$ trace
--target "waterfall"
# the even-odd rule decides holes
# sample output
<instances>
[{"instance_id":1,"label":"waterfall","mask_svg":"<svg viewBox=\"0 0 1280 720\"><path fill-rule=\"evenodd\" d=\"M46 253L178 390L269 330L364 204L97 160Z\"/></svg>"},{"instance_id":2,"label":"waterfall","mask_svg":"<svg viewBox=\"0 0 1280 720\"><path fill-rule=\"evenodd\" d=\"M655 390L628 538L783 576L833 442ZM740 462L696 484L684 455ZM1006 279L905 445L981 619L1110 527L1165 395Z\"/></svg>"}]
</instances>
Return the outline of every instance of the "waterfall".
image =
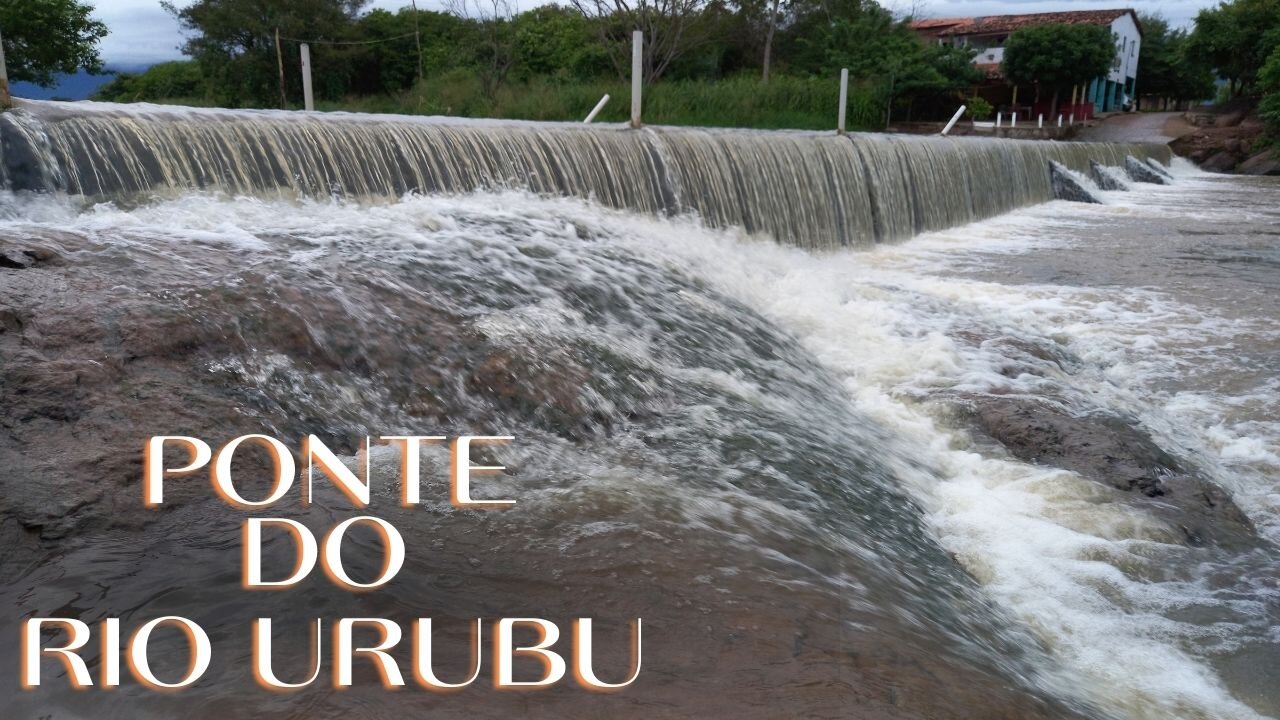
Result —
<instances>
[{"instance_id":1,"label":"waterfall","mask_svg":"<svg viewBox=\"0 0 1280 720\"><path fill-rule=\"evenodd\" d=\"M407 193L444 194L517 187L539 194L588 198L614 208L664 215L695 213L708 225L766 234L786 243L815 248L870 245L978 220L1054 198L1049 162L1086 174L1092 162L1123 167L1127 156L1169 162L1167 146L1045 142L976 138L925 137L656 127L635 131L615 126L348 114L311 114L82 103L23 102L18 110L0 115L0 180L7 189L51 191L111 201L201 188L241 195L331 196L395 199Z\"/></svg>"}]
</instances>

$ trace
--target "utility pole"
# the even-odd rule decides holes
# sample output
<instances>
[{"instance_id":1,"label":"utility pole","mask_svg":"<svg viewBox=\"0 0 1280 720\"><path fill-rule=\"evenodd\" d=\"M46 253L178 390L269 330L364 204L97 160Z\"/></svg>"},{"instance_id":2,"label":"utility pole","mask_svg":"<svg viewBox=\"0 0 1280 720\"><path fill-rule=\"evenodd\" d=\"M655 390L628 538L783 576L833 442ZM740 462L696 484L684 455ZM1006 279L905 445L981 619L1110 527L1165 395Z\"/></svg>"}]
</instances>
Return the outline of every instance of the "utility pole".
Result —
<instances>
[{"instance_id":1,"label":"utility pole","mask_svg":"<svg viewBox=\"0 0 1280 720\"><path fill-rule=\"evenodd\" d=\"M0 111L8 109L12 107L12 100L9 89L9 85L5 61L2 36L0 36Z\"/></svg>"},{"instance_id":2,"label":"utility pole","mask_svg":"<svg viewBox=\"0 0 1280 720\"><path fill-rule=\"evenodd\" d=\"M415 35L415 40L417 52L418 68L418 80L420 84L424 77L424 72L419 17L419 13L416 4L416 0L411 0L411 4L414 15Z\"/></svg>"},{"instance_id":3,"label":"utility pole","mask_svg":"<svg viewBox=\"0 0 1280 720\"><path fill-rule=\"evenodd\" d=\"M287 104L285 78L285 74L279 28L277 27L275 31L275 47L277 52L279 81L279 90L282 110L287 110Z\"/></svg>"}]
</instances>

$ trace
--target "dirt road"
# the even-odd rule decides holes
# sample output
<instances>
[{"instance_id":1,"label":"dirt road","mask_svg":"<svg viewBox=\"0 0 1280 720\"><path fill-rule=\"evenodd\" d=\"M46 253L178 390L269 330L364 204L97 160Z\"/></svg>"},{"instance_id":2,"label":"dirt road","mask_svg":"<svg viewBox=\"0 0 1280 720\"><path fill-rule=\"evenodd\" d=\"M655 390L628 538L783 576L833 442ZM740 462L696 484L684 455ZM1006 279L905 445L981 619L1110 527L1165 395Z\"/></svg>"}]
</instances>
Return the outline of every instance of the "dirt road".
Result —
<instances>
[{"instance_id":1,"label":"dirt road","mask_svg":"<svg viewBox=\"0 0 1280 720\"><path fill-rule=\"evenodd\" d=\"M1176 112L1159 113L1150 112L1146 113L1127 113L1114 115L1099 121L1097 125L1085 128L1080 132L1079 139L1090 141L1121 142L1148 142L1167 143L1191 131L1192 127L1182 118L1182 113Z\"/></svg>"}]
</instances>

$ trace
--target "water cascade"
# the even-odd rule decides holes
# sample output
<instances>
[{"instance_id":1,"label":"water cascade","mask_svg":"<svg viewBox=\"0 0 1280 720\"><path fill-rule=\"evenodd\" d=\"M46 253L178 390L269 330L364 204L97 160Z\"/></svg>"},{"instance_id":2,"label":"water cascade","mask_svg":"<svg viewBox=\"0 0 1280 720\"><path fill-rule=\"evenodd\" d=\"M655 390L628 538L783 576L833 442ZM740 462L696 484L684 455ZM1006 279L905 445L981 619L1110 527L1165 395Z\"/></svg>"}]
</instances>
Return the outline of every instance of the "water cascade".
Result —
<instances>
[{"instance_id":1,"label":"water cascade","mask_svg":"<svg viewBox=\"0 0 1280 720\"><path fill-rule=\"evenodd\" d=\"M123 199L204 188L239 195L345 196L371 199L519 187L541 195L587 197L610 207L663 215L697 213L708 225L768 234L784 242L814 248L869 245L963 224L1055 198L1049 161L1086 174L1093 162L1120 167L1130 156L1169 162L1169 150L1164 146L1033 142L978 138L922 137L653 127L637 132L611 126L364 115L211 110L146 106L25 102L19 110L0 117L4 187L16 190L60 191L93 199Z\"/></svg>"}]
</instances>

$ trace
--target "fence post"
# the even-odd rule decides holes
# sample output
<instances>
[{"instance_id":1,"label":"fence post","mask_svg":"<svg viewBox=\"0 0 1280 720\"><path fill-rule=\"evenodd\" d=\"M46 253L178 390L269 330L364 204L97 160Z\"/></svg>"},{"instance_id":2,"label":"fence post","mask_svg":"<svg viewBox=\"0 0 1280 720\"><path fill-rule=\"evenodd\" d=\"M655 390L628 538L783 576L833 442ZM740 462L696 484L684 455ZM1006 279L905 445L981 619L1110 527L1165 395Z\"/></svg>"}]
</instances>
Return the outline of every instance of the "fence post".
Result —
<instances>
[{"instance_id":1,"label":"fence post","mask_svg":"<svg viewBox=\"0 0 1280 720\"><path fill-rule=\"evenodd\" d=\"M315 111L312 85L311 62L308 43L302 43L300 47L302 79L304 98L304 109L307 111Z\"/></svg>"},{"instance_id":2,"label":"fence post","mask_svg":"<svg viewBox=\"0 0 1280 720\"><path fill-rule=\"evenodd\" d=\"M1068 125L1073 127L1075 119L1075 114L1074 112L1070 114Z\"/></svg>"},{"instance_id":3,"label":"fence post","mask_svg":"<svg viewBox=\"0 0 1280 720\"><path fill-rule=\"evenodd\" d=\"M849 72L847 68L842 68L840 76L839 102L838 115L838 126L837 130L838 134L842 135L846 134L847 107L848 95L848 86Z\"/></svg>"},{"instance_id":4,"label":"fence post","mask_svg":"<svg viewBox=\"0 0 1280 720\"><path fill-rule=\"evenodd\" d=\"M946 136L952 129L962 116L966 109L966 105L961 105L941 132L941 135Z\"/></svg>"},{"instance_id":5,"label":"fence post","mask_svg":"<svg viewBox=\"0 0 1280 720\"><path fill-rule=\"evenodd\" d=\"M1017 112L1015 111L1011 113L1011 119L1010 128L1016 128L1017 116Z\"/></svg>"},{"instance_id":6,"label":"fence post","mask_svg":"<svg viewBox=\"0 0 1280 720\"><path fill-rule=\"evenodd\" d=\"M591 123L602 110L610 99L610 94L605 94L585 118L583 122L585 124Z\"/></svg>"},{"instance_id":7,"label":"fence post","mask_svg":"<svg viewBox=\"0 0 1280 720\"><path fill-rule=\"evenodd\" d=\"M995 126L998 130L1002 125L1002 113L997 113L996 123Z\"/></svg>"},{"instance_id":8,"label":"fence post","mask_svg":"<svg viewBox=\"0 0 1280 720\"><path fill-rule=\"evenodd\" d=\"M1058 116L1057 121L1057 125L1060 129L1063 125L1063 117L1061 113Z\"/></svg>"},{"instance_id":9,"label":"fence post","mask_svg":"<svg viewBox=\"0 0 1280 720\"><path fill-rule=\"evenodd\" d=\"M641 30L634 30L632 36L633 45L632 50L631 127L637 129L641 127L642 94L643 34Z\"/></svg>"},{"instance_id":10,"label":"fence post","mask_svg":"<svg viewBox=\"0 0 1280 720\"><path fill-rule=\"evenodd\" d=\"M286 86L285 81L285 74L279 28L275 28L275 47L278 61L279 89L281 105L281 110L287 110Z\"/></svg>"},{"instance_id":11,"label":"fence post","mask_svg":"<svg viewBox=\"0 0 1280 720\"><path fill-rule=\"evenodd\" d=\"M1043 113L1040 113L1038 117L1038 128L1042 129L1043 127L1044 117Z\"/></svg>"}]
</instances>

